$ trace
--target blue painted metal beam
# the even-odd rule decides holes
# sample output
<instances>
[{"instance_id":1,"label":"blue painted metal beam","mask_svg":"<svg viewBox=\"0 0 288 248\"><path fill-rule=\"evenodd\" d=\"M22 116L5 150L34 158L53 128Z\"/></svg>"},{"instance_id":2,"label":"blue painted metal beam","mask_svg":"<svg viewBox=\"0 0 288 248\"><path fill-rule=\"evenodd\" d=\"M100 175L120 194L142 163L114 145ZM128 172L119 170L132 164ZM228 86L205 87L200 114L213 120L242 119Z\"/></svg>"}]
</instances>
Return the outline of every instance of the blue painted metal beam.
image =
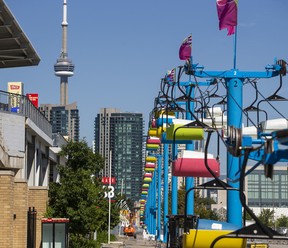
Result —
<instances>
[{"instance_id":1,"label":"blue painted metal beam","mask_svg":"<svg viewBox=\"0 0 288 248\"><path fill-rule=\"evenodd\" d=\"M266 70L262 72L244 71L240 71L237 69L233 69L225 71L205 71L203 66L199 66L198 64L186 64L184 67L186 74L201 78L221 78L225 79L227 90L227 125L232 126L236 128L242 128L242 121L243 81L248 78L269 78L273 77L278 76L281 68L281 66L277 64L270 65L265 68ZM236 191L227 191L227 222L242 226L242 206L240 202L239 195ZM234 156L227 152L227 178L234 178L238 174L241 169L241 158ZM234 188L239 188L239 182L230 182L230 185Z\"/></svg>"},{"instance_id":2,"label":"blue painted metal beam","mask_svg":"<svg viewBox=\"0 0 288 248\"><path fill-rule=\"evenodd\" d=\"M163 156L164 168L164 173L163 177L164 177L163 183L164 183L163 207L163 213L164 231L163 229L164 234L163 241L166 242L167 242L168 234L168 217L167 219L168 211L168 199L169 195L168 180L168 171L169 159L169 155L168 144L163 144L164 148Z\"/></svg>"},{"instance_id":3,"label":"blue painted metal beam","mask_svg":"<svg viewBox=\"0 0 288 248\"><path fill-rule=\"evenodd\" d=\"M162 171L161 167L162 161L162 155L158 155L157 162L157 185L158 189L157 196L157 240L161 240L161 205L161 194L162 176L161 178Z\"/></svg>"},{"instance_id":4,"label":"blue painted metal beam","mask_svg":"<svg viewBox=\"0 0 288 248\"><path fill-rule=\"evenodd\" d=\"M189 215L193 215L194 213L194 190L190 190L190 191L187 196L187 205L186 214ZM186 119L191 120L193 119L191 114L190 111L194 111L194 102L187 102L186 105ZM186 192L193 187L194 187L194 178L192 177L186 177L185 180L185 186ZM194 96L194 86L187 86L186 89L186 93L189 97L193 98ZM194 150L194 143L190 144L187 144L186 147L187 150ZM190 88L193 87L192 89Z\"/></svg>"},{"instance_id":5,"label":"blue painted metal beam","mask_svg":"<svg viewBox=\"0 0 288 248\"><path fill-rule=\"evenodd\" d=\"M226 80L227 88L227 125L232 126L236 128L242 128L242 118L243 86L243 81L237 78L234 78L227 81ZM240 201L239 192L234 190L227 190L227 222L240 226L242 226L242 205ZM241 168L241 158L235 157L231 154L227 152L227 178L234 178L240 172ZM232 187L238 189L240 185L239 182L229 182L228 184Z\"/></svg>"},{"instance_id":6,"label":"blue painted metal beam","mask_svg":"<svg viewBox=\"0 0 288 248\"><path fill-rule=\"evenodd\" d=\"M236 78L240 79L247 78L269 78L274 77L279 75L279 71L281 70L281 66L277 64L275 64L269 65L265 67L265 71L260 72L254 71L241 71L237 69L233 69L224 71L205 71L203 66L199 66L198 64L194 64L190 65L185 65L185 72L190 75L194 75L195 77L206 78L227 78L225 79L232 78Z\"/></svg>"},{"instance_id":7,"label":"blue painted metal beam","mask_svg":"<svg viewBox=\"0 0 288 248\"><path fill-rule=\"evenodd\" d=\"M178 212L178 177L172 175L172 184L171 205L171 213L172 215L176 215ZM173 144L172 147L172 160L175 160L177 156L178 152L178 146L177 144Z\"/></svg>"}]
</instances>

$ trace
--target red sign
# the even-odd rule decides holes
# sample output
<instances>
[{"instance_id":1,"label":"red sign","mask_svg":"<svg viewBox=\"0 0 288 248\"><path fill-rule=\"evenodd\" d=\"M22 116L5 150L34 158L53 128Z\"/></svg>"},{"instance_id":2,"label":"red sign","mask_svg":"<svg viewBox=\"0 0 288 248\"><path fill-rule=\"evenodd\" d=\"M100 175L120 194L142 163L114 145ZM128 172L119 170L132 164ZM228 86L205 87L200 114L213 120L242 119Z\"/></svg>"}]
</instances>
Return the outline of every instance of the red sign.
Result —
<instances>
[{"instance_id":1,"label":"red sign","mask_svg":"<svg viewBox=\"0 0 288 248\"><path fill-rule=\"evenodd\" d=\"M110 185L115 184L116 184L116 177L110 177L112 178L106 177L102 177L102 183L105 185L107 185L112 184Z\"/></svg>"},{"instance_id":2,"label":"red sign","mask_svg":"<svg viewBox=\"0 0 288 248\"><path fill-rule=\"evenodd\" d=\"M60 223L66 222L69 222L69 218L42 218L41 222L42 220L42 223L48 222L51 223L59 222Z\"/></svg>"},{"instance_id":3,"label":"red sign","mask_svg":"<svg viewBox=\"0 0 288 248\"><path fill-rule=\"evenodd\" d=\"M38 107L38 94L36 93L30 93L26 94L27 97L37 109Z\"/></svg>"},{"instance_id":4,"label":"red sign","mask_svg":"<svg viewBox=\"0 0 288 248\"><path fill-rule=\"evenodd\" d=\"M18 85L10 85L10 89L13 90L19 90L20 88L20 86Z\"/></svg>"}]
</instances>

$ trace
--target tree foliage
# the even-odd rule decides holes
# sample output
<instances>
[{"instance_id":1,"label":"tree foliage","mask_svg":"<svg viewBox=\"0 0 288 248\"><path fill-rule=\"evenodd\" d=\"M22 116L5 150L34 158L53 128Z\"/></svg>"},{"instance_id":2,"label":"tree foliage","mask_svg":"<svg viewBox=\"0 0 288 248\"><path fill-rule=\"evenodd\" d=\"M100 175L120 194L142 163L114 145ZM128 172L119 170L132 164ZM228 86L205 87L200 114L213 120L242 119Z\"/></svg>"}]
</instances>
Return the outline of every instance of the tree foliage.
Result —
<instances>
[{"instance_id":1,"label":"tree foliage","mask_svg":"<svg viewBox=\"0 0 288 248\"><path fill-rule=\"evenodd\" d=\"M108 199L104 197L104 190L101 183L101 180L98 176L100 171L104 165L104 159L98 154L94 154L85 141L83 140L78 142L70 142L62 148L60 155L66 157L67 159L66 165L61 165L58 167L60 178L60 183L51 183L49 190L49 203L47 216L52 217L62 217L69 218L69 231L72 242L71 247L77 247L75 239L83 243L91 237L93 232L103 230L108 230ZM111 206L111 229L119 223L119 210L116 205L112 203Z\"/></svg>"},{"instance_id":2,"label":"tree foliage","mask_svg":"<svg viewBox=\"0 0 288 248\"><path fill-rule=\"evenodd\" d=\"M274 220L274 212L275 214L274 210L266 209L262 209L259 216L258 217L261 222L266 225L270 227L273 227L274 223L273 224Z\"/></svg>"},{"instance_id":3,"label":"tree foliage","mask_svg":"<svg viewBox=\"0 0 288 248\"><path fill-rule=\"evenodd\" d=\"M216 212L211 210L211 204L215 203L212 199L208 198L204 198L200 196L200 192L196 190L194 192L194 211L195 215L197 215L201 218L209 219L218 220L219 218ZM185 210L185 197L186 191L185 186L186 185L182 184L179 189L178 192L178 200L177 204L178 208L178 213L183 214L184 214ZM170 201L169 208L169 213L171 213L171 197L170 195L169 200Z\"/></svg>"},{"instance_id":4,"label":"tree foliage","mask_svg":"<svg viewBox=\"0 0 288 248\"><path fill-rule=\"evenodd\" d=\"M211 209L211 204L214 204L215 202L213 199L209 198L204 198L200 196L200 191L198 190L194 192L195 209L195 213L197 216L198 214L200 218L204 219L219 220L219 218L216 212L212 210Z\"/></svg>"},{"instance_id":5,"label":"tree foliage","mask_svg":"<svg viewBox=\"0 0 288 248\"><path fill-rule=\"evenodd\" d=\"M288 227L288 216L282 215L276 220L276 226L279 227Z\"/></svg>"}]
</instances>

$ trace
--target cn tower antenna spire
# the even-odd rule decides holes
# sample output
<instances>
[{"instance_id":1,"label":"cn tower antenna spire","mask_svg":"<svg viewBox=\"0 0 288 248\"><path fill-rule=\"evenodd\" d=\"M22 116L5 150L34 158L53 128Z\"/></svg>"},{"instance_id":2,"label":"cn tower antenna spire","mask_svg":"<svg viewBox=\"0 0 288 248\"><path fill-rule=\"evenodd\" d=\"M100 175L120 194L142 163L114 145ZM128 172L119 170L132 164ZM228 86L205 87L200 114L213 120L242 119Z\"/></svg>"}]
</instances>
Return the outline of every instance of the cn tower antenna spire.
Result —
<instances>
[{"instance_id":1,"label":"cn tower antenna spire","mask_svg":"<svg viewBox=\"0 0 288 248\"><path fill-rule=\"evenodd\" d=\"M64 25L68 26L67 17L67 0L64 0L63 7L63 20L62 25Z\"/></svg>"},{"instance_id":2,"label":"cn tower antenna spire","mask_svg":"<svg viewBox=\"0 0 288 248\"><path fill-rule=\"evenodd\" d=\"M67 32L68 28L67 15L67 0L63 0L63 20L61 25L62 27L62 49L60 55L60 56L57 60L56 64L54 66L55 75L59 77L60 77L60 105L68 105L68 77L70 77L74 75L74 65L70 59L68 58L67 43Z\"/></svg>"}]
</instances>

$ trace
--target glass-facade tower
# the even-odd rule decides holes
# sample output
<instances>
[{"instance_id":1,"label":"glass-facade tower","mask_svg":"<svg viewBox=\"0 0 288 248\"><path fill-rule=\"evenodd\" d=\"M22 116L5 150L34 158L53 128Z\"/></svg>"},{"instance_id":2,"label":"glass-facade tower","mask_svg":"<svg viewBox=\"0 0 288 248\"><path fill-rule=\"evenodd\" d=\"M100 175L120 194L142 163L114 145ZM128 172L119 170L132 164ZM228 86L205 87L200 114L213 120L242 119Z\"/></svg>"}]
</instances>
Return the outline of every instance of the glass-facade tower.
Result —
<instances>
[{"instance_id":1,"label":"glass-facade tower","mask_svg":"<svg viewBox=\"0 0 288 248\"><path fill-rule=\"evenodd\" d=\"M65 139L75 141L79 141L80 129L80 124L79 111L75 102L64 106L62 105L45 104L41 104L39 108L40 110L45 116L48 119L52 126L52 133L57 134L61 134Z\"/></svg>"},{"instance_id":2,"label":"glass-facade tower","mask_svg":"<svg viewBox=\"0 0 288 248\"><path fill-rule=\"evenodd\" d=\"M253 171L248 175L248 204L250 207L271 208L279 207L279 208L283 207L288 208L288 178L287 165L283 166L274 166L273 175L273 180L266 178L264 174L264 170L263 165Z\"/></svg>"},{"instance_id":3,"label":"glass-facade tower","mask_svg":"<svg viewBox=\"0 0 288 248\"><path fill-rule=\"evenodd\" d=\"M95 152L101 154L105 159L105 167L103 171L103 176L109 176L109 164L111 160L111 176L116 178L116 183L115 188L116 192L121 194L134 201L136 201L140 199L143 172L143 163L144 159L143 152L143 135L144 127L143 114L139 113L124 113L116 109L109 109L103 108L95 119Z\"/></svg>"}]
</instances>

